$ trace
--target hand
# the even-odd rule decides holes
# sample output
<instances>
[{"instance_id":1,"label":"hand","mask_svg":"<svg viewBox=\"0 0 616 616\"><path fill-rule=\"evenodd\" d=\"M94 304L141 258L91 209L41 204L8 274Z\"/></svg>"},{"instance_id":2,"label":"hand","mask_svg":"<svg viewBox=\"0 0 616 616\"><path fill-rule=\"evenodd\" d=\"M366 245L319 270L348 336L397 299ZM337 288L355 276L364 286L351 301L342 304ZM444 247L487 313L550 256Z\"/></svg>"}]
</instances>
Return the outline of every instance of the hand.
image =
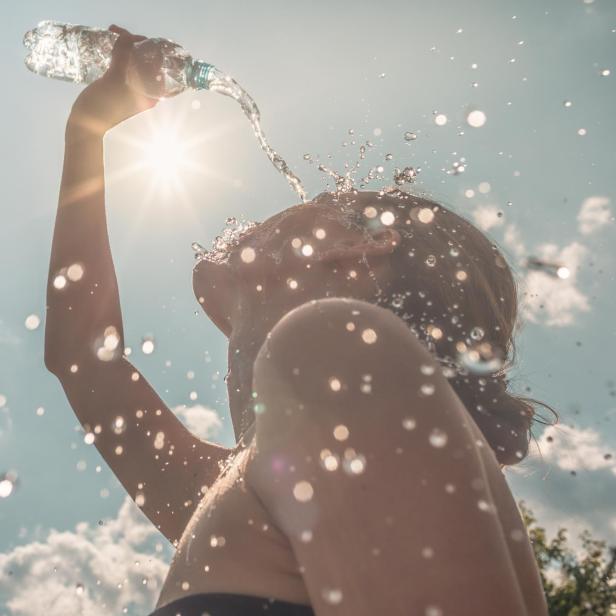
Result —
<instances>
[{"instance_id":1,"label":"hand","mask_svg":"<svg viewBox=\"0 0 616 616\"><path fill-rule=\"evenodd\" d=\"M73 105L69 119L67 129L76 128L90 132L101 137L109 130L132 116L152 108L157 104L158 100L147 97L135 91L126 82L126 71L134 43L145 39L146 37L132 34L125 29L112 25L109 30L119 35L112 52L112 60L109 68L103 76L86 87L80 94Z\"/></svg>"}]
</instances>

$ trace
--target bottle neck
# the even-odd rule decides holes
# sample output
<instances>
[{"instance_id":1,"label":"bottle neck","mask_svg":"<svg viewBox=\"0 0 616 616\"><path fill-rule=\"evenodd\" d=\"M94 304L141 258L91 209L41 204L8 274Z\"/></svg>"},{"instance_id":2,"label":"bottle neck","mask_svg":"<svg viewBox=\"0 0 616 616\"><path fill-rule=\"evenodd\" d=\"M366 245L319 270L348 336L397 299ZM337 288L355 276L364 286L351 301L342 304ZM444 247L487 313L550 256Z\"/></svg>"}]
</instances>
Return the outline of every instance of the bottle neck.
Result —
<instances>
[{"instance_id":1,"label":"bottle neck","mask_svg":"<svg viewBox=\"0 0 616 616\"><path fill-rule=\"evenodd\" d=\"M209 83L214 66L205 62L194 60L192 64L190 77L188 85L192 88L199 90L208 89L209 87Z\"/></svg>"}]
</instances>

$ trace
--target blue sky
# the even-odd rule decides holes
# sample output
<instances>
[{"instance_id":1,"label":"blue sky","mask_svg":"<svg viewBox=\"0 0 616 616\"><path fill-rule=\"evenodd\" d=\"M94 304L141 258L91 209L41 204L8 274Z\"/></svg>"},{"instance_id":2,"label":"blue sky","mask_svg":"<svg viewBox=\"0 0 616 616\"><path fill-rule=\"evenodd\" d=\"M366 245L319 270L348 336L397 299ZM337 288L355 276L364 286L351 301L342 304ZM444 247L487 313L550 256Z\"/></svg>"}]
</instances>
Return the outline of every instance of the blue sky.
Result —
<instances>
[{"instance_id":1,"label":"blue sky","mask_svg":"<svg viewBox=\"0 0 616 616\"><path fill-rule=\"evenodd\" d=\"M513 387L553 404L561 414L561 426L536 433L542 448L506 475L515 497L526 500L549 530L565 524L575 532L587 526L598 536L616 543L616 459L616 414L613 317L616 162L613 151L615 82L616 8L610 0L501 0L357 3L349 0L301 2L186 1L91 2L30 0L0 7L4 93L0 103L3 119L0 294L0 473L15 472L19 480L12 495L0 499L0 614L38 614L44 609L33 601L33 588L59 596L55 609L90 609L92 613L145 613L154 603L170 554L163 537L148 526L93 447L88 446L58 382L43 367L44 322L34 331L24 327L27 315L43 317L46 277L62 163L64 123L80 87L31 75L23 65L22 34L44 18L100 26L116 23L139 33L176 39L197 57L215 63L242 83L260 105L265 133L303 181L312 197L327 188L326 177L302 157L308 152L338 171L358 159L357 146L341 145L351 139L372 141L363 170L383 162L386 153L394 154L388 169L410 165L422 168L415 188L474 220L502 247L519 277L522 317ZM133 348L132 360L165 399L189 425L227 446L233 443L225 384L226 340L201 313L191 291L192 241L208 245L230 215L261 220L297 202L294 195L260 150L237 104L213 93L186 93L119 127L106 137L107 202L111 240L120 286L127 344ZM138 143L147 144L162 130L175 131L181 142L195 142L187 154L202 170L180 169L181 190L156 186L153 169L126 170L144 157ZM97 584L94 563L107 567L111 545L122 545L126 568L115 573L124 580L121 594L111 577ZM562 262L572 271L567 281L524 269L522 260L530 254ZM488 120L482 128L469 128L464 119L473 108L484 111ZM144 335L156 338L155 352L146 356L138 349ZM464 158L465 173L445 173ZM445 126L435 125L434 112L448 116ZM405 143L404 131L416 132L417 140ZM130 564L142 559L147 575Z\"/></svg>"}]
</instances>

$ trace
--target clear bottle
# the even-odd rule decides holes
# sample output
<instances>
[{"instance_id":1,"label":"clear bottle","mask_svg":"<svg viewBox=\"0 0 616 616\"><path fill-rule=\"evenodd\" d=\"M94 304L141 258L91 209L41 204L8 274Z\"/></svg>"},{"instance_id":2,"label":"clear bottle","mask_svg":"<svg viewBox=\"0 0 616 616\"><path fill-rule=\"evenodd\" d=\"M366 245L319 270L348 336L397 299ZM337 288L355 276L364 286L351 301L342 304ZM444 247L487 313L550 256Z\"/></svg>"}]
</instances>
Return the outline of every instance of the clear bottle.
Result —
<instances>
[{"instance_id":1,"label":"clear bottle","mask_svg":"<svg viewBox=\"0 0 616 616\"><path fill-rule=\"evenodd\" d=\"M28 69L43 76L79 83L90 83L101 77L110 66L112 50L119 35L106 29L75 25L52 21L44 21L24 35L24 44L29 50L25 63ZM210 82L220 73L213 65L195 59L179 45L164 38L149 38L135 44L127 70L127 81L131 87L149 97L158 99L172 97L187 89L209 89Z\"/></svg>"}]
</instances>

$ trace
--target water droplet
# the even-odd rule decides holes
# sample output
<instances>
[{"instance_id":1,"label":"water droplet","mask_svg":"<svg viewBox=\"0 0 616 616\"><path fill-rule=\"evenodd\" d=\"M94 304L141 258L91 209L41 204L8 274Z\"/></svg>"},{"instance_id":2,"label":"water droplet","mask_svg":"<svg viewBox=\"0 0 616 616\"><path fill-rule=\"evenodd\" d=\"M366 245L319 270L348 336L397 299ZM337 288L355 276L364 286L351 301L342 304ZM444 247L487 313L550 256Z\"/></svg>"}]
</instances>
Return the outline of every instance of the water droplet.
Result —
<instances>
[{"instance_id":1,"label":"water droplet","mask_svg":"<svg viewBox=\"0 0 616 616\"><path fill-rule=\"evenodd\" d=\"M67 276L70 281L74 282L78 282L83 277L84 271L82 264L76 263L69 266L67 270Z\"/></svg>"},{"instance_id":2,"label":"water droplet","mask_svg":"<svg viewBox=\"0 0 616 616\"><path fill-rule=\"evenodd\" d=\"M148 355L153 353L155 349L155 342L154 338L150 337L144 337L142 340L141 349L144 354Z\"/></svg>"},{"instance_id":3,"label":"water droplet","mask_svg":"<svg viewBox=\"0 0 616 616\"><path fill-rule=\"evenodd\" d=\"M371 344L375 343L377 339L377 335L375 331L370 328L368 328L363 330L361 336L362 336L362 340L367 344Z\"/></svg>"},{"instance_id":4,"label":"water droplet","mask_svg":"<svg viewBox=\"0 0 616 616\"><path fill-rule=\"evenodd\" d=\"M225 545L226 541L225 537L221 535L222 536L211 535L210 538L210 546L213 547L222 547Z\"/></svg>"},{"instance_id":5,"label":"water droplet","mask_svg":"<svg viewBox=\"0 0 616 616\"><path fill-rule=\"evenodd\" d=\"M430 376L434 374L435 372L435 367L431 365L427 364L422 364L420 367L420 373L426 376Z\"/></svg>"},{"instance_id":6,"label":"water droplet","mask_svg":"<svg viewBox=\"0 0 616 616\"><path fill-rule=\"evenodd\" d=\"M83 584L79 583L77 583L75 589L76 594L79 595L83 595L84 591L84 587Z\"/></svg>"},{"instance_id":7,"label":"water droplet","mask_svg":"<svg viewBox=\"0 0 616 616\"><path fill-rule=\"evenodd\" d=\"M311 541L313 537L313 534L311 530L303 530L300 535L300 540L305 543L307 543Z\"/></svg>"},{"instance_id":8,"label":"water droplet","mask_svg":"<svg viewBox=\"0 0 616 616\"><path fill-rule=\"evenodd\" d=\"M441 328L434 326L430 326L428 329L428 334L435 340L440 340L443 336L443 332Z\"/></svg>"},{"instance_id":9,"label":"water droplet","mask_svg":"<svg viewBox=\"0 0 616 616\"><path fill-rule=\"evenodd\" d=\"M467 280L468 276L466 272L463 270L458 270L455 275L455 276L457 280L462 282Z\"/></svg>"},{"instance_id":10,"label":"water droplet","mask_svg":"<svg viewBox=\"0 0 616 616\"><path fill-rule=\"evenodd\" d=\"M339 441L345 441L349 436L349 432L348 428L344 425L340 424L335 427L333 431L334 438Z\"/></svg>"},{"instance_id":11,"label":"water droplet","mask_svg":"<svg viewBox=\"0 0 616 616\"><path fill-rule=\"evenodd\" d=\"M572 101L568 100L565 100L563 103L564 107L566 108L570 108L572 105Z\"/></svg>"},{"instance_id":12,"label":"water droplet","mask_svg":"<svg viewBox=\"0 0 616 616\"><path fill-rule=\"evenodd\" d=\"M434 218L434 212L429 208L421 208L418 213L418 220L425 224L431 223Z\"/></svg>"},{"instance_id":13,"label":"water droplet","mask_svg":"<svg viewBox=\"0 0 616 616\"><path fill-rule=\"evenodd\" d=\"M300 502L307 502L311 500L313 496L314 492L312 485L307 481L300 481L295 484L293 490L293 494L296 500Z\"/></svg>"},{"instance_id":14,"label":"water droplet","mask_svg":"<svg viewBox=\"0 0 616 616\"><path fill-rule=\"evenodd\" d=\"M307 161L313 160L311 154L307 153L306 152L303 156L303 159Z\"/></svg>"},{"instance_id":15,"label":"water droplet","mask_svg":"<svg viewBox=\"0 0 616 616\"><path fill-rule=\"evenodd\" d=\"M431 254L429 255L428 255L425 261L426 265L429 267L433 267L436 265L437 261L436 256Z\"/></svg>"},{"instance_id":16,"label":"water droplet","mask_svg":"<svg viewBox=\"0 0 616 616\"><path fill-rule=\"evenodd\" d=\"M317 239L323 239L326 237L326 233L324 229L320 228L318 228L314 230L314 234Z\"/></svg>"},{"instance_id":17,"label":"water droplet","mask_svg":"<svg viewBox=\"0 0 616 616\"><path fill-rule=\"evenodd\" d=\"M381 223L386 226L390 226L394 224L395 220L395 216L393 212L392 212L388 210L383 212L382 211L380 218Z\"/></svg>"},{"instance_id":18,"label":"water droplet","mask_svg":"<svg viewBox=\"0 0 616 616\"><path fill-rule=\"evenodd\" d=\"M389 153L385 155L385 160L387 160L388 161L393 159L393 155L390 153Z\"/></svg>"},{"instance_id":19,"label":"water droplet","mask_svg":"<svg viewBox=\"0 0 616 616\"><path fill-rule=\"evenodd\" d=\"M425 396L430 396L434 394L435 390L435 385L431 383L425 383L420 386L420 395Z\"/></svg>"},{"instance_id":20,"label":"water droplet","mask_svg":"<svg viewBox=\"0 0 616 616\"><path fill-rule=\"evenodd\" d=\"M503 367L504 362L501 353L490 344L485 341L470 348L466 348L466 344L462 346L458 356L458 363L472 374L479 375L485 375L497 372Z\"/></svg>"},{"instance_id":21,"label":"water droplet","mask_svg":"<svg viewBox=\"0 0 616 616\"><path fill-rule=\"evenodd\" d=\"M303 256L308 256L306 257L312 256L314 251L312 246L308 244L304 244L301 249L301 252Z\"/></svg>"},{"instance_id":22,"label":"water droplet","mask_svg":"<svg viewBox=\"0 0 616 616\"><path fill-rule=\"evenodd\" d=\"M290 289L295 290L298 288L298 282L294 279L291 278L287 279L287 285Z\"/></svg>"},{"instance_id":23,"label":"water droplet","mask_svg":"<svg viewBox=\"0 0 616 616\"><path fill-rule=\"evenodd\" d=\"M405 132L404 137L405 141L409 142L417 139L417 137L416 133L412 132Z\"/></svg>"},{"instance_id":24,"label":"water droplet","mask_svg":"<svg viewBox=\"0 0 616 616\"><path fill-rule=\"evenodd\" d=\"M382 79L386 77L386 73L382 72L384 73L380 73L379 77Z\"/></svg>"},{"instance_id":25,"label":"water droplet","mask_svg":"<svg viewBox=\"0 0 616 616\"><path fill-rule=\"evenodd\" d=\"M466 120L468 125L474 128L478 128L484 126L487 119L486 115L483 111L479 110L471 110L467 115Z\"/></svg>"},{"instance_id":26,"label":"water droplet","mask_svg":"<svg viewBox=\"0 0 616 616\"><path fill-rule=\"evenodd\" d=\"M562 279L566 279L570 277L570 269L564 266L558 267L558 268L556 272L558 278Z\"/></svg>"},{"instance_id":27,"label":"water droplet","mask_svg":"<svg viewBox=\"0 0 616 616\"><path fill-rule=\"evenodd\" d=\"M436 114L434 118L434 123L438 126L443 126L447 124L448 119L446 115L444 114Z\"/></svg>"},{"instance_id":28,"label":"water droplet","mask_svg":"<svg viewBox=\"0 0 616 616\"><path fill-rule=\"evenodd\" d=\"M246 247L241 250L240 256L241 260L245 263L251 263L255 260L256 256L255 250L251 247Z\"/></svg>"},{"instance_id":29,"label":"water droplet","mask_svg":"<svg viewBox=\"0 0 616 616\"><path fill-rule=\"evenodd\" d=\"M335 377L331 377L328 382L331 390L336 392L341 390L341 383L339 379Z\"/></svg>"},{"instance_id":30,"label":"water droplet","mask_svg":"<svg viewBox=\"0 0 616 616\"><path fill-rule=\"evenodd\" d=\"M470 336L473 340L478 341L482 340L485 334L484 330L480 327L474 327L470 332Z\"/></svg>"},{"instance_id":31,"label":"water droplet","mask_svg":"<svg viewBox=\"0 0 616 616\"><path fill-rule=\"evenodd\" d=\"M601 76L610 76L611 72L611 70L606 68L601 70Z\"/></svg>"},{"instance_id":32,"label":"water droplet","mask_svg":"<svg viewBox=\"0 0 616 616\"><path fill-rule=\"evenodd\" d=\"M414 183L417 177L418 172L419 171L412 167L406 167L400 170L400 169L395 168L393 178L396 185L402 185L406 183Z\"/></svg>"},{"instance_id":33,"label":"water droplet","mask_svg":"<svg viewBox=\"0 0 616 616\"><path fill-rule=\"evenodd\" d=\"M320 456L321 464L325 470L330 471L334 471L338 469L339 463L339 459L337 455L332 453L329 449L325 449L321 451Z\"/></svg>"},{"instance_id":34,"label":"water droplet","mask_svg":"<svg viewBox=\"0 0 616 616\"><path fill-rule=\"evenodd\" d=\"M438 429L433 429L429 437L429 441L432 446L438 448L442 448L447 444L448 438L446 433Z\"/></svg>"},{"instance_id":35,"label":"water droplet","mask_svg":"<svg viewBox=\"0 0 616 616\"><path fill-rule=\"evenodd\" d=\"M378 213L376 209L372 206L366 206L368 207L364 208L363 213L367 218L372 219L376 217Z\"/></svg>"},{"instance_id":36,"label":"water droplet","mask_svg":"<svg viewBox=\"0 0 616 616\"><path fill-rule=\"evenodd\" d=\"M341 603L343 599L343 594L341 590L336 588L325 588L322 592L322 596L325 602L331 605L337 605Z\"/></svg>"},{"instance_id":37,"label":"water droplet","mask_svg":"<svg viewBox=\"0 0 616 616\"><path fill-rule=\"evenodd\" d=\"M55 277L53 281L53 285L55 289L60 290L65 288L67 284L67 280L65 276L61 274L60 274Z\"/></svg>"},{"instance_id":38,"label":"water droplet","mask_svg":"<svg viewBox=\"0 0 616 616\"><path fill-rule=\"evenodd\" d=\"M115 434L121 434L126 431L127 426L126 422L123 416L117 416L113 422L112 427Z\"/></svg>"},{"instance_id":39,"label":"water droplet","mask_svg":"<svg viewBox=\"0 0 616 616\"><path fill-rule=\"evenodd\" d=\"M25 320L25 326L28 330L32 331L37 329L40 325L40 318L35 314L30 314Z\"/></svg>"},{"instance_id":40,"label":"water droplet","mask_svg":"<svg viewBox=\"0 0 616 616\"><path fill-rule=\"evenodd\" d=\"M402 425L404 429L410 431L415 429L416 425L416 421L415 419L410 417L407 417L402 420Z\"/></svg>"},{"instance_id":41,"label":"water droplet","mask_svg":"<svg viewBox=\"0 0 616 616\"><path fill-rule=\"evenodd\" d=\"M363 473L365 469L366 465L366 460L365 456L355 453L352 449L345 452L345 458L343 463L343 467L346 473L352 475L358 475Z\"/></svg>"},{"instance_id":42,"label":"water droplet","mask_svg":"<svg viewBox=\"0 0 616 616\"><path fill-rule=\"evenodd\" d=\"M580 128L577 132L578 135L581 136L585 136L587 134L587 130L584 128Z\"/></svg>"},{"instance_id":43,"label":"water droplet","mask_svg":"<svg viewBox=\"0 0 616 616\"><path fill-rule=\"evenodd\" d=\"M479 500L477 503L478 508L482 511L489 512L493 511L493 508L491 504L484 500Z\"/></svg>"},{"instance_id":44,"label":"water droplet","mask_svg":"<svg viewBox=\"0 0 616 616\"><path fill-rule=\"evenodd\" d=\"M14 492L16 485L17 478L16 474L10 472L0 475L0 498L7 498Z\"/></svg>"},{"instance_id":45,"label":"water droplet","mask_svg":"<svg viewBox=\"0 0 616 616\"><path fill-rule=\"evenodd\" d=\"M165 444L165 433L161 431L156 433L154 441L154 448L160 450L164 448Z\"/></svg>"}]
</instances>

